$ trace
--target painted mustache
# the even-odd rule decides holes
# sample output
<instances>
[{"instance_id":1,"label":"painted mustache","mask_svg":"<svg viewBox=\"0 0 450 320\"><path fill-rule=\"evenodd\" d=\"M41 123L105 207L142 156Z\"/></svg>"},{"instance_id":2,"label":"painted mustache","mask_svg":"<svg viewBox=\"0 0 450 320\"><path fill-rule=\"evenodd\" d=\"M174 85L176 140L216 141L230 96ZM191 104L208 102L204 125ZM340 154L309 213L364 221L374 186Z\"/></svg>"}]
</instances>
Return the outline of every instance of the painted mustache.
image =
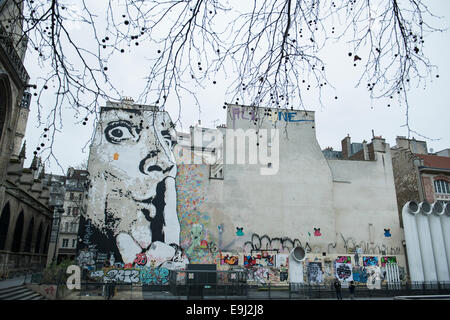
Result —
<instances>
[{"instance_id":1,"label":"painted mustache","mask_svg":"<svg viewBox=\"0 0 450 320\"><path fill-rule=\"evenodd\" d=\"M166 173L170 171L173 167L173 165L168 167L168 168L165 169L165 170L161 168L162 167L155 165L151 165L153 166L148 167L146 171L148 172L157 171L164 173Z\"/></svg>"}]
</instances>

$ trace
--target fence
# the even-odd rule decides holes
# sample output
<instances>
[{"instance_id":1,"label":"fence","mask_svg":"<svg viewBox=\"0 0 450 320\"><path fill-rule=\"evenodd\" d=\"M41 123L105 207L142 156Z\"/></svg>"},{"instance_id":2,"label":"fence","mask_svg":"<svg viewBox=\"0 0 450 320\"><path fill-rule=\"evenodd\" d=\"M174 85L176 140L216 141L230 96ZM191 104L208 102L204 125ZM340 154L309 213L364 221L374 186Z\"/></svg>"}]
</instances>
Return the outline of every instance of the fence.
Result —
<instances>
[{"instance_id":1,"label":"fence","mask_svg":"<svg viewBox=\"0 0 450 320\"><path fill-rule=\"evenodd\" d=\"M247 300L258 299L262 300L283 299L336 299L336 292L332 284L325 284L315 285L303 283L291 283L282 286L269 283L265 284L252 285L247 282L246 273L238 271L183 270L185 271L170 271L168 280L161 284L152 284L94 281L83 276L80 290L68 290L65 281L61 275L54 283L46 283L41 272L28 275L25 279L25 283L47 286L56 285L55 299L75 300L80 299L108 299L108 291L112 293L112 299L132 300L137 299L221 299ZM442 295L450 295L450 282L398 282L396 283L382 283L378 289L370 289L364 284L357 284L355 290L355 298L375 298L403 296ZM350 298L349 288L341 288L341 294L344 299Z\"/></svg>"}]
</instances>

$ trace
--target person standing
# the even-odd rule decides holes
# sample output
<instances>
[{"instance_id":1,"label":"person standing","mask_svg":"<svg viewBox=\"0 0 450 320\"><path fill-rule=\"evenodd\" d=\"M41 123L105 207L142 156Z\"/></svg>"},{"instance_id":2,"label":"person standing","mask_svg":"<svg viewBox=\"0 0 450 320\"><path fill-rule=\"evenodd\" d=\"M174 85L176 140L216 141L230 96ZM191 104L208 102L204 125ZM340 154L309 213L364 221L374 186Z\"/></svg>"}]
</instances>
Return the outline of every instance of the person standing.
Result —
<instances>
[{"instance_id":1,"label":"person standing","mask_svg":"<svg viewBox=\"0 0 450 320\"><path fill-rule=\"evenodd\" d=\"M336 295L338 300L342 300L341 289L341 284L338 278L336 278L334 284L335 289L336 291Z\"/></svg>"},{"instance_id":2,"label":"person standing","mask_svg":"<svg viewBox=\"0 0 450 320\"><path fill-rule=\"evenodd\" d=\"M355 299L355 286L353 281L351 281L349 287L350 295L350 299L353 300Z\"/></svg>"}]
</instances>

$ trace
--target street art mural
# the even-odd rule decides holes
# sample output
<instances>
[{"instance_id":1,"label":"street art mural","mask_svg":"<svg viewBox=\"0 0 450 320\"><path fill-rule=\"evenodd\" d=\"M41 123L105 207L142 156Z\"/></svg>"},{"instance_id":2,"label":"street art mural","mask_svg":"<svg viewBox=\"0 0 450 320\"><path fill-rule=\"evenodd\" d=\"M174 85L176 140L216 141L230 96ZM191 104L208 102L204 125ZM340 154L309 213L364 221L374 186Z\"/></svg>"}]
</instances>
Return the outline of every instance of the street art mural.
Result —
<instances>
[{"instance_id":1,"label":"street art mural","mask_svg":"<svg viewBox=\"0 0 450 320\"><path fill-rule=\"evenodd\" d=\"M169 270L165 268L144 267L130 268L105 268L91 272L89 275L92 279L107 283L127 283L125 284L134 283L140 283L148 285L164 285L169 283Z\"/></svg>"},{"instance_id":2,"label":"street art mural","mask_svg":"<svg viewBox=\"0 0 450 320\"><path fill-rule=\"evenodd\" d=\"M265 251L256 251L251 253L253 254L249 255L244 255L244 267L248 267L257 265L260 266L265 266L274 267L276 264L276 251L267 251L263 250Z\"/></svg>"},{"instance_id":3,"label":"street art mural","mask_svg":"<svg viewBox=\"0 0 450 320\"><path fill-rule=\"evenodd\" d=\"M363 259L363 266L368 267L374 266L378 266L378 257L368 256L364 256Z\"/></svg>"},{"instance_id":4,"label":"street art mural","mask_svg":"<svg viewBox=\"0 0 450 320\"><path fill-rule=\"evenodd\" d=\"M239 258L237 255L233 255L225 254L226 255L222 255L221 261L221 265L227 265L234 266L239 265Z\"/></svg>"},{"instance_id":5,"label":"street art mural","mask_svg":"<svg viewBox=\"0 0 450 320\"><path fill-rule=\"evenodd\" d=\"M247 279L250 283L265 284L271 283L272 284L286 284L288 280L288 272L277 268L271 267L266 267L257 266L253 267L244 269L246 273Z\"/></svg>"},{"instance_id":6,"label":"street art mural","mask_svg":"<svg viewBox=\"0 0 450 320\"><path fill-rule=\"evenodd\" d=\"M236 227L236 236L244 236L243 227Z\"/></svg>"},{"instance_id":7,"label":"street art mural","mask_svg":"<svg viewBox=\"0 0 450 320\"><path fill-rule=\"evenodd\" d=\"M308 281L310 284L318 284L322 282L323 282L322 271L322 263L318 262L309 262L308 265L307 269Z\"/></svg>"},{"instance_id":8,"label":"street art mural","mask_svg":"<svg viewBox=\"0 0 450 320\"><path fill-rule=\"evenodd\" d=\"M349 256L338 256L336 260L337 263L351 263L351 257Z\"/></svg>"},{"instance_id":9,"label":"street art mural","mask_svg":"<svg viewBox=\"0 0 450 320\"><path fill-rule=\"evenodd\" d=\"M395 256L385 256L381 257L381 267L385 267L387 263L397 263L397 260Z\"/></svg>"},{"instance_id":10,"label":"street art mural","mask_svg":"<svg viewBox=\"0 0 450 320\"><path fill-rule=\"evenodd\" d=\"M217 240L210 230L216 227L208 228L211 224L210 217L205 205L207 198L206 184L202 183L205 176L209 174L208 167L204 165L194 164L189 165L179 164L176 178L177 210L181 228L180 237L180 246L185 250L190 264L220 264L221 260L221 256L217 246ZM223 230L224 226L220 225L217 227L219 235Z\"/></svg>"},{"instance_id":11,"label":"street art mural","mask_svg":"<svg viewBox=\"0 0 450 320\"><path fill-rule=\"evenodd\" d=\"M336 265L335 269L336 277L341 281L351 281L353 280L352 273L352 265L348 263L338 263L334 264Z\"/></svg>"},{"instance_id":12,"label":"street art mural","mask_svg":"<svg viewBox=\"0 0 450 320\"><path fill-rule=\"evenodd\" d=\"M357 283L366 283L369 275L368 276L367 271L365 267L353 267L352 273L353 277L353 281Z\"/></svg>"},{"instance_id":13,"label":"street art mural","mask_svg":"<svg viewBox=\"0 0 450 320\"><path fill-rule=\"evenodd\" d=\"M91 147L89 161L90 184L87 211L81 215L78 250L85 253L78 256L79 260L85 264L92 263L91 255L106 254L115 262L121 262L126 265L145 265L153 261L158 265L173 268L184 266L189 261L180 247L180 225L177 213L177 196L175 184L177 169L174 153L176 142L176 135L173 124L167 112L159 111L106 107L101 110L100 118Z\"/></svg>"}]
</instances>

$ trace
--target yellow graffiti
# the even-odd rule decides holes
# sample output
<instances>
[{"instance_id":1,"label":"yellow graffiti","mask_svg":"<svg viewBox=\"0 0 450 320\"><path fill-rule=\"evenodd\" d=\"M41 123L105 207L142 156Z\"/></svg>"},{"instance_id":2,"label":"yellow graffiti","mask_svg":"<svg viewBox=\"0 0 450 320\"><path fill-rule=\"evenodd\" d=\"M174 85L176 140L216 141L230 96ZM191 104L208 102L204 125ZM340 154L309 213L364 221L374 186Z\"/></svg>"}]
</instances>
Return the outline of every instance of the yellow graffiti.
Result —
<instances>
[{"instance_id":1,"label":"yellow graffiti","mask_svg":"<svg viewBox=\"0 0 450 320\"><path fill-rule=\"evenodd\" d=\"M119 158L119 154L118 153L114 153L113 158L115 159L113 160L118 160Z\"/></svg>"}]
</instances>

